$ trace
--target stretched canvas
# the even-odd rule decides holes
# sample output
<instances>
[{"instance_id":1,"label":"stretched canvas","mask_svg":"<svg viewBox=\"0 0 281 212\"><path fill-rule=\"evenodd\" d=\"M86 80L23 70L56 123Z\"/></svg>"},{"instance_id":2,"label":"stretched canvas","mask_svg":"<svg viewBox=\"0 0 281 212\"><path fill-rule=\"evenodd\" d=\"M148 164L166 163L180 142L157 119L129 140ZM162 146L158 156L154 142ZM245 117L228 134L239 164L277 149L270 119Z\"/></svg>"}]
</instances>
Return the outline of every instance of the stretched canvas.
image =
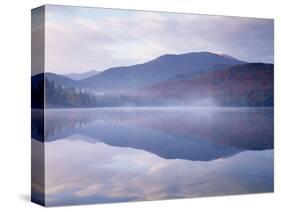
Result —
<instances>
[{"instance_id":1,"label":"stretched canvas","mask_svg":"<svg viewBox=\"0 0 281 212\"><path fill-rule=\"evenodd\" d=\"M273 118L274 98L274 21L270 19L143 11L48 5L32 9L32 142L32 201L45 206L50 206L171 199L273 192L274 188Z\"/></svg>"}]
</instances>

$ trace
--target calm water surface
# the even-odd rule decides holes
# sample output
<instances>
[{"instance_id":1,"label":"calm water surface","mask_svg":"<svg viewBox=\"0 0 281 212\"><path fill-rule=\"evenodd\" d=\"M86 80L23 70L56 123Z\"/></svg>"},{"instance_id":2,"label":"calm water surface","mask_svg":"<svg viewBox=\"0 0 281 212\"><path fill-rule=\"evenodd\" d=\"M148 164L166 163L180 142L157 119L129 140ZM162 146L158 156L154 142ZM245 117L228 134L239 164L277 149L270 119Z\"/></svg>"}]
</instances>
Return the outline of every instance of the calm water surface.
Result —
<instances>
[{"instance_id":1,"label":"calm water surface","mask_svg":"<svg viewBox=\"0 0 281 212\"><path fill-rule=\"evenodd\" d=\"M33 148L39 148L45 144L45 182L46 204L50 206L57 205L74 204L99 203L196 197L266 192L273 192L273 109L237 108L188 109L178 108L163 109L159 108L150 109L146 108L140 109L109 109L52 109L46 111L45 133L45 143L43 141L44 136L39 133L43 123L32 126ZM39 195L41 191L35 182L33 186Z\"/></svg>"}]
</instances>

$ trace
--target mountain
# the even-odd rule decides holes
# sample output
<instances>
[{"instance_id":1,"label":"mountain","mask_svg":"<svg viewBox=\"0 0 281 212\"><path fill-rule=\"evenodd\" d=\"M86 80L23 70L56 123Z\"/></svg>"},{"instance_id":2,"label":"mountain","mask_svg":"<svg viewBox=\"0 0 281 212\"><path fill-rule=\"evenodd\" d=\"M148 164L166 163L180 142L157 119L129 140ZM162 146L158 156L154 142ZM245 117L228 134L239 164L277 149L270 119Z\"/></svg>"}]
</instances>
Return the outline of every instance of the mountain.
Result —
<instances>
[{"instance_id":1,"label":"mountain","mask_svg":"<svg viewBox=\"0 0 281 212\"><path fill-rule=\"evenodd\" d=\"M112 68L108 69L97 75L80 80L78 83L80 87L91 89L96 92L122 92L142 87L167 80L179 74L184 74L193 73L194 76L197 71L199 73L216 65L221 65L232 66L245 63L244 62L229 56L221 55L209 52L194 52L190 53L177 55L173 54L164 55L145 63L136 65Z\"/></svg>"},{"instance_id":2,"label":"mountain","mask_svg":"<svg viewBox=\"0 0 281 212\"><path fill-rule=\"evenodd\" d=\"M76 81L64 76L48 72L45 73L45 78L50 81L53 81L55 84L60 85L63 87L75 87L77 85Z\"/></svg>"},{"instance_id":3,"label":"mountain","mask_svg":"<svg viewBox=\"0 0 281 212\"><path fill-rule=\"evenodd\" d=\"M196 71L189 73L185 73L177 75L174 77L168 80L177 80L182 79L180 80L184 79L187 80L197 77L201 75L215 71L218 71L223 70L227 68L231 67L234 65L224 64L216 64L208 68L201 70Z\"/></svg>"},{"instance_id":4,"label":"mountain","mask_svg":"<svg viewBox=\"0 0 281 212\"><path fill-rule=\"evenodd\" d=\"M100 73L101 72L99 72L95 70L92 70L87 72L81 73L72 73L64 75L64 76L69 78L73 80L81 80L89 77L94 76Z\"/></svg>"},{"instance_id":5,"label":"mountain","mask_svg":"<svg viewBox=\"0 0 281 212\"><path fill-rule=\"evenodd\" d=\"M208 52L198 52L179 55L164 55L146 63L132 66L112 68L105 71L97 75L80 80L74 80L67 77L51 73L46 73L32 76L32 90L33 94L32 103L32 108L41 108L43 104L42 98L42 90L44 86L44 75L45 79L46 97L48 98L47 107L125 107L152 106L208 106L273 107L273 64L257 63L247 63L236 59L230 56L216 54Z\"/></svg>"},{"instance_id":6,"label":"mountain","mask_svg":"<svg viewBox=\"0 0 281 212\"><path fill-rule=\"evenodd\" d=\"M179 105L204 106L273 106L273 64L257 63L249 63L235 66L218 71L207 73L187 80L185 75L180 75L170 80L145 87L136 91L135 90L135 95L140 95L152 99L157 99L161 102L165 102L165 104Z\"/></svg>"}]
</instances>

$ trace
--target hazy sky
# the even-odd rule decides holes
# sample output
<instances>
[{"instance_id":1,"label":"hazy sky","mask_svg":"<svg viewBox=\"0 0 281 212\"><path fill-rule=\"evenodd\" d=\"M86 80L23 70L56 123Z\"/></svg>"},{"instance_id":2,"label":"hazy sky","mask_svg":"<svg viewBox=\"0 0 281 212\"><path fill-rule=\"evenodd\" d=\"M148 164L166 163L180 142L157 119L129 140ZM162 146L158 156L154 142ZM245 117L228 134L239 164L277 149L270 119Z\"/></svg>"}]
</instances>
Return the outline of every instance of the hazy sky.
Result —
<instances>
[{"instance_id":1,"label":"hazy sky","mask_svg":"<svg viewBox=\"0 0 281 212\"><path fill-rule=\"evenodd\" d=\"M163 13L123 10L102 9L77 7L46 6L46 48L45 71L61 74L76 72L77 73L85 72L94 69L100 71L112 67L142 63L164 54L178 54L196 51L208 51L226 54L233 56L239 59L251 62L273 62L274 46L273 42L274 38L273 20L269 19L262 19L216 16L170 13Z\"/></svg>"}]
</instances>

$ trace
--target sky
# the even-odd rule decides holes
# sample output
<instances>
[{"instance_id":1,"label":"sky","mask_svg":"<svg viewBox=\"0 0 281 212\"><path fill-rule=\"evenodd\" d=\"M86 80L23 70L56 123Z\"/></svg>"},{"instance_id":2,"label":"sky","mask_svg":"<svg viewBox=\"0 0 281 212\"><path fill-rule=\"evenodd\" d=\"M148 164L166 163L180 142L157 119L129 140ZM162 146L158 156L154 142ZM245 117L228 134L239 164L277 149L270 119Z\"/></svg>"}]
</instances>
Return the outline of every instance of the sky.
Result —
<instances>
[{"instance_id":1,"label":"sky","mask_svg":"<svg viewBox=\"0 0 281 212\"><path fill-rule=\"evenodd\" d=\"M273 63L274 59L274 23L272 19L247 18L237 17L201 15L179 13L153 12L80 7L60 6L49 5L46 7L45 26L45 71L59 74L80 73L86 72L92 70L103 71L112 67L133 65L145 62L153 59L164 54L181 54L191 52L208 51L220 54L226 54L248 62L266 62Z\"/></svg>"}]
</instances>

